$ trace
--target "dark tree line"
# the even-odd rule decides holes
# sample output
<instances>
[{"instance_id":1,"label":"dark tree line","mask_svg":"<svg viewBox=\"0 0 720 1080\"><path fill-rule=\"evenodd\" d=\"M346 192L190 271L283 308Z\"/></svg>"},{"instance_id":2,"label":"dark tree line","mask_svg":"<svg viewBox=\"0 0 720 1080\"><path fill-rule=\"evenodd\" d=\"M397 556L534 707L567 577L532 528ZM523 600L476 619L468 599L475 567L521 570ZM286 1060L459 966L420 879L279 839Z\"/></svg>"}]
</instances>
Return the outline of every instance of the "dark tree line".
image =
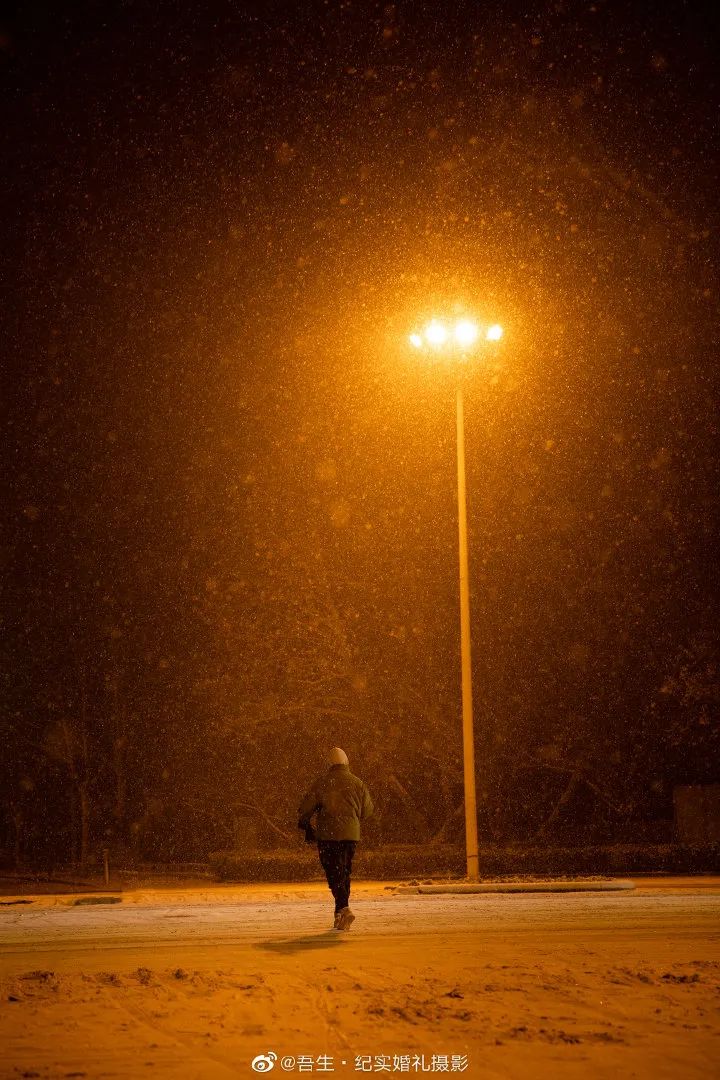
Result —
<instances>
[{"instance_id":1,"label":"dark tree line","mask_svg":"<svg viewBox=\"0 0 720 1080\"><path fill-rule=\"evenodd\" d=\"M202 601L203 617L218 636L213 664L204 659L201 679L168 681L151 713L128 682L111 645L93 670L82 657L60 685L38 675L19 709L8 694L2 717L2 846L6 863L50 866L95 861L104 845L126 860L202 860L214 849L253 846L287 846L296 843L294 811L303 787L319 768L328 745L343 743L360 773L369 778L381 812L370 842L459 842L463 819L460 721L451 643L445 669L438 669L436 652L410 598L392 613L381 649L362 632L357 609L331 597L324 581L306 582L301 596L291 580L280 577L265 590L230 594L219 600L212 585ZM717 782L719 694L716 639L707 626L677 650L632 725L607 724L579 709L556 715L548 726L511 702L488 704L487 691L476 696L477 766L481 835L484 841L614 838L621 823L667 818L673 783Z\"/></svg>"}]
</instances>

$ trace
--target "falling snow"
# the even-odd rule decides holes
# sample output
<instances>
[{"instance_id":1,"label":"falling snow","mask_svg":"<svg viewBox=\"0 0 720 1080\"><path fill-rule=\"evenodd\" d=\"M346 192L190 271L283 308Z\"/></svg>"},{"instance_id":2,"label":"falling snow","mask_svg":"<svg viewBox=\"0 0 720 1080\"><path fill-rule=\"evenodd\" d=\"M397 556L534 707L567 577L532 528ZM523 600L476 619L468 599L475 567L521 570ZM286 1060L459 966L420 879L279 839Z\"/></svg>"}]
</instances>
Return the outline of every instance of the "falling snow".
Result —
<instances>
[{"instance_id":1,"label":"falling snow","mask_svg":"<svg viewBox=\"0 0 720 1080\"><path fill-rule=\"evenodd\" d=\"M47 867L92 858L108 843L125 859L202 859L251 833L260 846L293 844L297 798L329 745L345 746L381 807L376 843L462 839L453 384L464 379L479 825L485 841L573 837L602 842L663 828L671 816L674 785L718 782L716 517L717 87L710 22L678 2L622 15L599 0L593 3L461 5L331 3L198 6L79 4L66 14L30 4L1 29L5 164L11 192L3 228L15 271L5 303L10 378L5 436L8 494L4 522L3 686L0 847L8 859ZM434 317L502 324L504 338L458 370L412 350L407 336Z\"/></svg>"}]
</instances>

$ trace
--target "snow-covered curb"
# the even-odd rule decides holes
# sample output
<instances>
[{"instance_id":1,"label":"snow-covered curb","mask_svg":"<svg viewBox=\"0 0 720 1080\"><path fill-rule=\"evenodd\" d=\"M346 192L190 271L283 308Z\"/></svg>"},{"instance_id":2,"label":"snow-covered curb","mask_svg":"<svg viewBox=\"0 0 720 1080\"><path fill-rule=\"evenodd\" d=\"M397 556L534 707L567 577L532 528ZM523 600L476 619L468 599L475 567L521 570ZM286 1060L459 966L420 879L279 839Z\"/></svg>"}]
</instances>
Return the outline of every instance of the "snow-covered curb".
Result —
<instances>
[{"instance_id":1,"label":"snow-covered curb","mask_svg":"<svg viewBox=\"0 0 720 1080\"><path fill-rule=\"evenodd\" d=\"M585 881L557 880L514 882L458 883L409 886L400 886L394 890L394 895L425 894L509 893L570 892L631 890L635 888L634 881L619 879Z\"/></svg>"},{"instance_id":2,"label":"snow-covered curb","mask_svg":"<svg viewBox=\"0 0 720 1080\"><path fill-rule=\"evenodd\" d=\"M265 900L273 902L301 902L326 898L330 895L325 880L305 883L290 882L202 886L196 887L120 889L114 891L87 893L51 893L3 896L0 902L0 914L4 912L17 914L45 907L76 907L121 903L125 907L163 907L198 904L219 906L261 902ZM353 881L353 896L375 901L386 900L396 885L383 881L361 881Z\"/></svg>"},{"instance_id":3,"label":"snow-covered curb","mask_svg":"<svg viewBox=\"0 0 720 1080\"><path fill-rule=\"evenodd\" d=\"M117 905L137 907L162 907L197 904L218 906L254 903L265 900L273 902L301 902L328 898L327 885L320 881L301 883L259 883L255 885L221 885L171 889L133 889L79 894L65 893L2 897L0 912L19 914L46 907L81 907L95 905ZM506 893L599 891L633 889L636 885L630 880L606 879L549 880L495 881L475 884L461 881L449 881L415 885L361 880L353 882L353 896L366 901L381 902L399 894L468 893Z\"/></svg>"}]
</instances>

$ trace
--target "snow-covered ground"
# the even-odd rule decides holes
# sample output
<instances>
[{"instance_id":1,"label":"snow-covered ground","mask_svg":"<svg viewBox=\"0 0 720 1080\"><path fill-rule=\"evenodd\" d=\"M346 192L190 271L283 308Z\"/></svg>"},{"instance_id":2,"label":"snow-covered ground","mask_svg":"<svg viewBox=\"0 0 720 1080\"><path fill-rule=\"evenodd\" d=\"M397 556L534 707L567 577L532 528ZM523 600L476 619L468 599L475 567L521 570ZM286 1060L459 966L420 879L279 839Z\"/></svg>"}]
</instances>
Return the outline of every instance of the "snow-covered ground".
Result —
<instances>
[{"instance_id":1,"label":"snow-covered ground","mask_svg":"<svg viewBox=\"0 0 720 1080\"><path fill-rule=\"evenodd\" d=\"M121 904L72 907L65 898L43 898L30 905L0 907L0 1077L172 1078L202 1080L258 1075L249 1064L259 1054L275 1053L273 1076L420 1075L455 1071L469 1077L568 1077L707 1078L720 1075L720 887L702 881L612 893L394 896L380 883L354 886L355 925L346 935L329 931L330 896L321 884L127 893Z\"/></svg>"}]
</instances>

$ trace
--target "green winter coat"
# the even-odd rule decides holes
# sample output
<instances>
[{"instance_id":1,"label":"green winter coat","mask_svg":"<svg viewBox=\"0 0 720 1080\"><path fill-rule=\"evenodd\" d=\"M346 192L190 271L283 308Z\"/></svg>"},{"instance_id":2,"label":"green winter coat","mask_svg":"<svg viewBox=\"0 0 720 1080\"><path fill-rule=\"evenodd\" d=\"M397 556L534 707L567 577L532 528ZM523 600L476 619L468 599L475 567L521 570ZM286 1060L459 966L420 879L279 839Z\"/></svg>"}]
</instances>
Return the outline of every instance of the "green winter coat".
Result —
<instances>
[{"instance_id":1,"label":"green winter coat","mask_svg":"<svg viewBox=\"0 0 720 1080\"><path fill-rule=\"evenodd\" d=\"M362 780L350 772L349 766L338 764L331 766L325 774L316 780L303 800L299 809L298 828L305 829L310 823L311 817L317 812L316 834L318 840L360 840L360 822L372 816L374 809L368 789Z\"/></svg>"}]
</instances>

